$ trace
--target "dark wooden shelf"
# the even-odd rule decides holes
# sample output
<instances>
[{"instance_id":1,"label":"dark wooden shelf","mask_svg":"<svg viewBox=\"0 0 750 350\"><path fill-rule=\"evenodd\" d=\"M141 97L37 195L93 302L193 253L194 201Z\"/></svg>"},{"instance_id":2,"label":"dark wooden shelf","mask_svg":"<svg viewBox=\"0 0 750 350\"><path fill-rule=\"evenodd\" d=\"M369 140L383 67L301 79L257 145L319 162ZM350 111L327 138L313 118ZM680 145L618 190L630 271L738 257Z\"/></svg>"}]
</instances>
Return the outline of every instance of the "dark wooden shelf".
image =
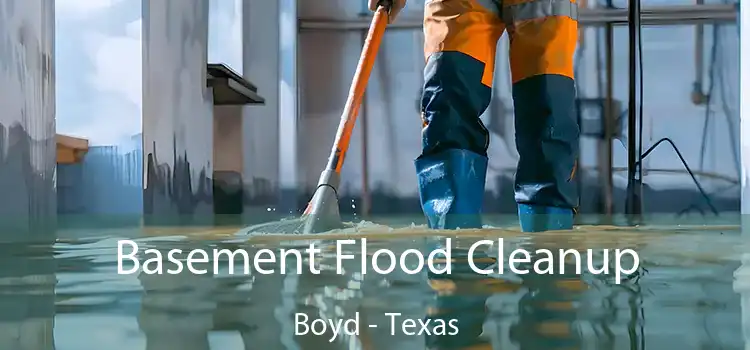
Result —
<instances>
[{"instance_id":1,"label":"dark wooden shelf","mask_svg":"<svg viewBox=\"0 0 750 350\"><path fill-rule=\"evenodd\" d=\"M249 81L238 74L226 65L221 63L209 63L207 66L207 86L212 87L213 89L214 105L237 105L260 104L265 104L265 99L258 94L256 86Z\"/></svg>"}]
</instances>

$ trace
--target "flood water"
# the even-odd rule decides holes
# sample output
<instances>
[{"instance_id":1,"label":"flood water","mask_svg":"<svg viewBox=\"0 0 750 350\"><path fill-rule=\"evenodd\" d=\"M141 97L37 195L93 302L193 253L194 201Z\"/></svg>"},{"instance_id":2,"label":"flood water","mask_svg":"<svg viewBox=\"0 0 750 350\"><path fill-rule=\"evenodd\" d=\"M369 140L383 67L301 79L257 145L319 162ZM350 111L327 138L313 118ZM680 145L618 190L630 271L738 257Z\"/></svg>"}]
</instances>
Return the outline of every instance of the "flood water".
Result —
<instances>
[{"instance_id":1,"label":"flood water","mask_svg":"<svg viewBox=\"0 0 750 350\"><path fill-rule=\"evenodd\" d=\"M740 296L733 287L742 252L739 228L731 226L706 228L660 229L629 229L585 226L572 231L527 235L514 230L491 229L445 233L452 241L452 275L406 274L399 270L384 275L362 270L358 258L344 262L342 274L336 273L335 240L366 237L368 258L378 249L431 251L443 239L418 227L395 230L366 224L354 232L332 235L280 237L271 235L238 238L231 230L120 230L60 233L57 244L46 246L15 245L3 247L0 263L0 350L94 350L388 349L746 349L742 332ZM321 274L243 274L242 263L235 264L235 274L228 274L229 261L220 261L217 272L198 275L186 270L175 275L117 274L117 240L133 239L142 251L150 247L166 253L169 249L243 249L250 253L266 248L273 250L308 247L311 242L323 249L314 262ZM572 268L562 275L514 274L507 267L503 273L484 276L471 272L462 256L477 239L504 240L504 249L576 249L585 254L591 248L594 262L603 263L602 249L632 249L639 254L641 267L618 282L612 275L583 273L579 276ZM304 313L309 320L360 320L359 335L339 334L331 343L332 331L319 336L295 334L295 315ZM455 335L440 335L433 327L442 321L455 320ZM416 325L408 335L398 328L391 334L390 323L401 325L407 318ZM477 264L490 267L497 252L489 249ZM359 244L345 248L356 257L362 251ZM420 333L420 322L427 324L430 334ZM288 261L287 270L296 264ZM400 313L392 318L385 313ZM270 263L263 266L280 268Z\"/></svg>"}]
</instances>

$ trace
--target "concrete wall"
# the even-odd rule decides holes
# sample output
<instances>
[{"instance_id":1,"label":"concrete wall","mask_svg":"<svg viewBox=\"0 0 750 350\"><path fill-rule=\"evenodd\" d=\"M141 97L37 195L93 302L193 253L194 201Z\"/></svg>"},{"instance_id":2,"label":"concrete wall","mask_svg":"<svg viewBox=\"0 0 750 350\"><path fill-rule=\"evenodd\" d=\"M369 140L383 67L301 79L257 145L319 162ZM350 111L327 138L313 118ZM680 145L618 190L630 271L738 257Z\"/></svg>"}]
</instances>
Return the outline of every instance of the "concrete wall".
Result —
<instances>
[{"instance_id":1,"label":"concrete wall","mask_svg":"<svg viewBox=\"0 0 750 350\"><path fill-rule=\"evenodd\" d=\"M280 62L279 47L280 40L279 29L280 20L278 3L264 0L246 0L243 5L243 75L257 85L266 102L265 104L244 107L243 136L244 161L243 168L243 177L246 193L246 203L251 207L265 208L274 206L278 202L279 176L279 146L280 142L279 129L279 66ZM294 133L284 138L294 137Z\"/></svg>"},{"instance_id":2,"label":"concrete wall","mask_svg":"<svg viewBox=\"0 0 750 350\"><path fill-rule=\"evenodd\" d=\"M0 241L19 238L30 239L29 232L33 233L33 238L50 237L45 233L54 227L56 207L55 194L55 159L56 155L55 132L54 6L54 0L7 0L0 7L0 171L0 233ZM13 237L9 237L9 232L20 232Z\"/></svg>"},{"instance_id":3,"label":"concrete wall","mask_svg":"<svg viewBox=\"0 0 750 350\"><path fill-rule=\"evenodd\" d=\"M235 172L241 175L243 168L243 151L242 147L243 139L243 127L242 110L240 106L215 106L213 110L214 115L213 122L213 140L214 144L213 149L214 164L213 171L226 171Z\"/></svg>"},{"instance_id":4,"label":"concrete wall","mask_svg":"<svg viewBox=\"0 0 750 350\"><path fill-rule=\"evenodd\" d=\"M54 0L6 0L0 7L0 242L19 241L54 241L56 203L55 198L55 163L56 154L55 131ZM20 245L12 245L0 251L0 277L6 285L9 281L23 281L19 286L23 293L7 293L0 305L0 348L24 350L54 350L53 344L55 267L51 254L41 254L35 259L23 258L31 255Z\"/></svg>"},{"instance_id":5,"label":"concrete wall","mask_svg":"<svg viewBox=\"0 0 750 350\"><path fill-rule=\"evenodd\" d=\"M210 178L213 171L213 106L211 90L206 87L206 74L208 27L208 0L182 0L142 1L143 18L143 124L145 181L144 186L144 216L168 222L212 222L212 184Z\"/></svg>"},{"instance_id":6,"label":"concrete wall","mask_svg":"<svg viewBox=\"0 0 750 350\"><path fill-rule=\"evenodd\" d=\"M214 213L222 215L227 214L241 214L244 208L243 177L244 152L243 147L243 106L214 106L213 129L213 155L214 159L213 176Z\"/></svg>"}]
</instances>

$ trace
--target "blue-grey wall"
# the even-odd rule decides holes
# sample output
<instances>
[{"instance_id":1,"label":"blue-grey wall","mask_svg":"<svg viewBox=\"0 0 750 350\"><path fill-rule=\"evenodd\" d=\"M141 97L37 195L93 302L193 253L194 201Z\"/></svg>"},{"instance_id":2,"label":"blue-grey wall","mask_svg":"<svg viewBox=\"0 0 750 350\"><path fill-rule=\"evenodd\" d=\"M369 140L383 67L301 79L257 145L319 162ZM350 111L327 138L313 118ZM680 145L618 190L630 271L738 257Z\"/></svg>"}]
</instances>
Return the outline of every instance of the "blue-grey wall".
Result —
<instances>
[{"instance_id":1,"label":"blue-grey wall","mask_svg":"<svg viewBox=\"0 0 750 350\"><path fill-rule=\"evenodd\" d=\"M58 165L58 213L62 214L61 223L68 224L87 225L92 224L109 225L121 223L132 224L139 222L142 213L143 157L141 135L135 135L131 145L115 146L92 146L82 162L77 164Z\"/></svg>"}]
</instances>

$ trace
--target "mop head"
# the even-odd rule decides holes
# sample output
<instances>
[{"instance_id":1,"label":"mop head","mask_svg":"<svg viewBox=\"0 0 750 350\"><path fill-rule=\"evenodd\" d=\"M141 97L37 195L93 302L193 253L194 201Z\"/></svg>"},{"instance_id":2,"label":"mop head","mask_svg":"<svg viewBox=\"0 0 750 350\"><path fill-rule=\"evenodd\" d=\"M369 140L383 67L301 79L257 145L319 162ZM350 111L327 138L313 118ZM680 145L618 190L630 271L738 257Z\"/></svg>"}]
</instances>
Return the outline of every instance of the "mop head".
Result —
<instances>
[{"instance_id":1,"label":"mop head","mask_svg":"<svg viewBox=\"0 0 750 350\"><path fill-rule=\"evenodd\" d=\"M306 227L309 227L311 218L307 216L296 218L291 218L270 222L263 223L247 227L238 232L238 235L266 235L289 234L297 235L313 233L322 233L320 232L306 232ZM334 228L331 230L346 229L350 229L356 226L354 223L344 223L342 222L338 228Z\"/></svg>"},{"instance_id":2,"label":"mop head","mask_svg":"<svg viewBox=\"0 0 750 350\"><path fill-rule=\"evenodd\" d=\"M335 190L333 186L323 184L317 188L313 197L309 204L309 210L300 218L294 218L254 225L242 230L246 235L269 234L304 234L328 232L334 230L347 228L347 224L343 223L340 216L338 198Z\"/></svg>"}]
</instances>

